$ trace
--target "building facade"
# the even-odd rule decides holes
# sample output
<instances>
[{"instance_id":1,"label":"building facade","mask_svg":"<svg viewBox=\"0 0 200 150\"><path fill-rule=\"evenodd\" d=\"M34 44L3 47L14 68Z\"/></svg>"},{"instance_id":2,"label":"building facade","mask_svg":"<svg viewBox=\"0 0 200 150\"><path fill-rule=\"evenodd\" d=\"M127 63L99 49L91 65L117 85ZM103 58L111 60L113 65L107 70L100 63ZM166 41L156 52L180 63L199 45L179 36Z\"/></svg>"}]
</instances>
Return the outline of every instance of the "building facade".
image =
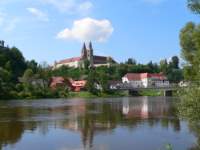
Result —
<instances>
[{"instance_id":1,"label":"building facade","mask_svg":"<svg viewBox=\"0 0 200 150\"><path fill-rule=\"evenodd\" d=\"M76 81L70 78L58 77L52 77L50 81L50 88L53 90L55 90L60 87L67 88L72 91L77 92L79 92L85 88L86 86L87 81L86 80L82 80Z\"/></svg>"},{"instance_id":2,"label":"building facade","mask_svg":"<svg viewBox=\"0 0 200 150\"><path fill-rule=\"evenodd\" d=\"M88 47L87 48L85 43L84 42L83 47L81 52L81 56L77 57L70 58L62 60L58 62L55 62L54 67L54 69L56 69L62 66L67 66L76 68L81 67L85 67L86 60L87 61L89 62L89 66L92 67L106 66L110 66L112 64L117 62L110 57L102 56L98 56L94 55L94 52L93 47L91 42L90 42Z\"/></svg>"},{"instance_id":3,"label":"building facade","mask_svg":"<svg viewBox=\"0 0 200 150\"><path fill-rule=\"evenodd\" d=\"M169 85L169 80L168 82L167 77L162 74L158 74L142 73L128 73L123 77L122 78L122 82L124 83L128 83L135 87L142 87L146 88L151 87L168 87Z\"/></svg>"}]
</instances>

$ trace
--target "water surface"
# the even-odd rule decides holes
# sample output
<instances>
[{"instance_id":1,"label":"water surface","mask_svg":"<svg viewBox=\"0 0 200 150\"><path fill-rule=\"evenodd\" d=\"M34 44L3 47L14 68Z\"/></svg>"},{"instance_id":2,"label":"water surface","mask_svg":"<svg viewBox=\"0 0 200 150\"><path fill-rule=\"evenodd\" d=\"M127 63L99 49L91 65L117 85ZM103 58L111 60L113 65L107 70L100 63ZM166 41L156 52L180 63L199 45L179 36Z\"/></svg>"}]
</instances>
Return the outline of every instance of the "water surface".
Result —
<instances>
[{"instance_id":1,"label":"water surface","mask_svg":"<svg viewBox=\"0 0 200 150\"><path fill-rule=\"evenodd\" d=\"M164 150L167 143L171 144L175 150L183 150L194 149L197 144L197 133L184 121L179 119L176 114L176 108L174 104L177 100L175 98L157 97L142 97L132 98L118 98L102 99L86 100L82 99L54 100L10 101L0 101L0 150Z\"/></svg>"}]
</instances>

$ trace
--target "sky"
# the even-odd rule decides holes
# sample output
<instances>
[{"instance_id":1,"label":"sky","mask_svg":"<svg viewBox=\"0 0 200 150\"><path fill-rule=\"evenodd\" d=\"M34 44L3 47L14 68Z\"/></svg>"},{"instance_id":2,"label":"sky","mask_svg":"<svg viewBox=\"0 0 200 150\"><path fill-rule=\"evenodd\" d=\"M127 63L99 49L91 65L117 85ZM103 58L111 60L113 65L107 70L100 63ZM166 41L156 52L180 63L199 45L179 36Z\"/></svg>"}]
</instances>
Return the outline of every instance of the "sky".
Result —
<instances>
[{"instance_id":1,"label":"sky","mask_svg":"<svg viewBox=\"0 0 200 150\"><path fill-rule=\"evenodd\" d=\"M179 36L180 31L188 21L199 23L199 16L192 14L186 5L186 0L0 0L0 39L5 41L10 47L15 46L21 50L27 60L35 59L38 62L47 62L52 64L56 61L75 56L80 56L80 52L82 47L83 42L93 41L94 53L97 55L103 55L112 57L119 62L123 62L129 58L133 58L142 63L148 63L149 61L158 62L164 58L168 59L175 55L180 55Z\"/></svg>"}]
</instances>

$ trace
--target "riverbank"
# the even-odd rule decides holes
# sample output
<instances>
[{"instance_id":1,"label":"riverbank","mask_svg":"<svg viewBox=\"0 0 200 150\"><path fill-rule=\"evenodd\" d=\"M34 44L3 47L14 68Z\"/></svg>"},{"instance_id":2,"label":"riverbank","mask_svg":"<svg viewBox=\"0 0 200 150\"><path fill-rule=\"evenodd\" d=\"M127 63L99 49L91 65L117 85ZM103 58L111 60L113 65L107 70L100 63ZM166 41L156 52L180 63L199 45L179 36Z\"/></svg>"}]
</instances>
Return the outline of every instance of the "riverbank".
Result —
<instances>
[{"instance_id":1,"label":"riverbank","mask_svg":"<svg viewBox=\"0 0 200 150\"><path fill-rule=\"evenodd\" d=\"M141 91L137 94L140 96L163 96L164 94L164 92L163 91L151 90L144 90L142 91Z\"/></svg>"},{"instance_id":2,"label":"riverbank","mask_svg":"<svg viewBox=\"0 0 200 150\"><path fill-rule=\"evenodd\" d=\"M130 97L134 95L130 95L128 91L116 91L108 93L98 92L97 94L93 94L87 91L75 92L70 91L66 92L63 92L63 91L59 94L40 94L34 95L34 96L30 94L26 94L16 93L12 95L13 96L9 98L6 100L13 99L23 99L27 100L34 99L40 99L57 98L86 98L90 99L95 98L107 98L124 97ZM162 96L165 94L161 91L149 90L139 91L136 96L150 96L154 97L158 96ZM2 99L5 100L7 99Z\"/></svg>"},{"instance_id":3,"label":"riverbank","mask_svg":"<svg viewBox=\"0 0 200 150\"><path fill-rule=\"evenodd\" d=\"M99 93L96 95L86 91L81 91L83 92L69 92L69 94L68 98L98 98L100 97L105 98L120 97L125 97L129 96L128 92L120 92L104 93Z\"/></svg>"}]
</instances>

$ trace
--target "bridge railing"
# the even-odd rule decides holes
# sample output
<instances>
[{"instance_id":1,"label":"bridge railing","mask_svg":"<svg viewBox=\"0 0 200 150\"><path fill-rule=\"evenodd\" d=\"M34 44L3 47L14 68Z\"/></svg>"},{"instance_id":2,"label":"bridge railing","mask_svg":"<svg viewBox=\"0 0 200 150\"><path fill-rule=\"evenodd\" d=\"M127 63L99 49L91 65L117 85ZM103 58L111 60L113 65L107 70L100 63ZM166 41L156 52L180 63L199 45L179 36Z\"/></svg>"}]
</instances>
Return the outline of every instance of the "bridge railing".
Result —
<instances>
[{"instance_id":1,"label":"bridge railing","mask_svg":"<svg viewBox=\"0 0 200 150\"><path fill-rule=\"evenodd\" d=\"M130 83L117 83L119 84L110 85L110 89L115 90L120 89L118 90L122 89L120 90L125 89L170 89L179 87L179 85L175 83L172 83L168 85L153 85L145 87L146 86L137 85Z\"/></svg>"}]
</instances>

